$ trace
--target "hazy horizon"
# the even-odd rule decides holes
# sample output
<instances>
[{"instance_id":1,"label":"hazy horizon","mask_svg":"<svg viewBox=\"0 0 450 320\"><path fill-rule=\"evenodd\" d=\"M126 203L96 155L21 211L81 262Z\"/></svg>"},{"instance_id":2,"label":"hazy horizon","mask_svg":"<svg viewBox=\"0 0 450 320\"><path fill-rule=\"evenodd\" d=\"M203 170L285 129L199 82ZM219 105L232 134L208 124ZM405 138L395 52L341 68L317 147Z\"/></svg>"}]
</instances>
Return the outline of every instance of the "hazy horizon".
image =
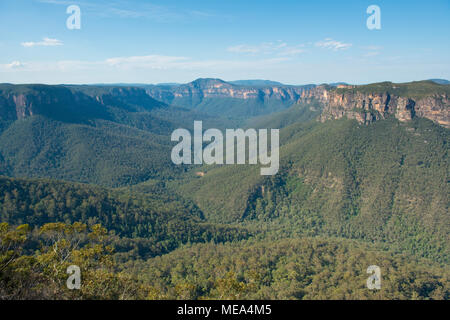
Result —
<instances>
[{"instance_id":1,"label":"hazy horizon","mask_svg":"<svg viewBox=\"0 0 450 320\"><path fill-rule=\"evenodd\" d=\"M104 86L123 85L129 86L142 85L153 85L157 86L166 85L181 85L190 83L200 79L217 79L229 83L240 81L257 81L278 82L282 85L289 86L296 86L317 85L326 84L345 83L349 85L364 85L383 82L402 83L407 83L421 81L425 81L440 80L449 81L448 79L438 78L423 79L413 80L402 82L396 82L389 80L380 81L376 82L362 83L348 83L343 81L325 82L320 82L314 83L310 82L304 83L285 83L277 80L269 79L241 79L229 80L217 78L204 77L206 78L198 78L185 82L172 81L166 82L155 82L151 83L139 82L114 82L92 83L63 83L27 82L0 82L0 84L25 85L39 84L48 85L76 85L101 86L106 85Z\"/></svg>"}]
</instances>

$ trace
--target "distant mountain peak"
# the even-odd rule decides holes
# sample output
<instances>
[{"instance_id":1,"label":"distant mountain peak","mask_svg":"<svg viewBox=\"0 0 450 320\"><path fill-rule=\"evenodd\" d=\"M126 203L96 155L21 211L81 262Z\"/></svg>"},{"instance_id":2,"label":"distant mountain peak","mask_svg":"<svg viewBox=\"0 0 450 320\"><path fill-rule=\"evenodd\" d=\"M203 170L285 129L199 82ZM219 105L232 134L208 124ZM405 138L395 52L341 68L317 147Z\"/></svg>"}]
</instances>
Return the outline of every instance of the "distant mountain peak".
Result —
<instances>
[{"instance_id":1,"label":"distant mountain peak","mask_svg":"<svg viewBox=\"0 0 450 320\"><path fill-rule=\"evenodd\" d=\"M223 80L218 78L199 78L191 82L191 84L206 84L206 85L210 84L223 83L228 83Z\"/></svg>"},{"instance_id":2,"label":"distant mountain peak","mask_svg":"<svg viewBox=\"0 0 450 320\"><path fill-rule=\"evenodd\" d=\"M438 84L442 84L446 85L450 84L450 81L445 79L430 79L428 80L434 82Z\"/></svg>"},{"instance_id":3,"label":"distant mountain peak","mask_svg":"<svg viewBox=\"0 0 450 320\"><path fill-rule=\"evenodd\" d=\"M285 86L284 84L276 81L267 80L257 79L253 79L249 80L240 80L230 81L228 82L235 85L248 86L260 86L258 87L265 86Z\"/></svg>"}]
</instances>

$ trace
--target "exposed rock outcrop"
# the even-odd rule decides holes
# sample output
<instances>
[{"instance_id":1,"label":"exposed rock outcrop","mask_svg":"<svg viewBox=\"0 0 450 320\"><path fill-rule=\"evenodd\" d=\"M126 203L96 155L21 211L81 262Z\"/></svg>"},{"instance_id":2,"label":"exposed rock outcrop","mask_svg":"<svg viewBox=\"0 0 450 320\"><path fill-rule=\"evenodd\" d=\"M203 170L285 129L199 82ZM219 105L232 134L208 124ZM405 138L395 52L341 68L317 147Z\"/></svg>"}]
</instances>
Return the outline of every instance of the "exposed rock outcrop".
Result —
<instances>
[{"instance_id":1,"label":"exposed rock outcrop","mask_svg":"<svg viewBox=\"0 0 450 320\"><path fill-rule=\"evenodd\" d=\"M120 108L132 112L139 111L143 111L155 108L167 107L164 103L155 100L147 95L143 88L79 86L58 86L36 85L3 85L0 89L0 120L20 120L35 115L43 115L55 119L68 121L92 118L109 119L111 118L108 107Z\"/></svg>"},{"instance_id":2,"label":"exposed rock outcrop","mask_svg":"<svg viewBox=\"0 0 450 320\"><path fill-rule=\"evenodd\" d=\"M387 91L383 93L365 93L354 90L338 90L324 86L319 86L312 89L306 94L299 99L299 102L308 103L313 100L317 100L323 104L324 108L319 120L323 121L345 117L356 120L361 123L368 124L381 119L385 119L389 117L394 117L403 122L408 121L416 117L428 118L436 123L450 129L450 101L449 96L445 93L433 93L419 98L403 96L392 94Z\"/></svg>"},{"instance_id":3,"label":"exposed rock outcrop","mask_svg":"<svg viewBox=\"0 0 450 320\"><path fill-rule=\"evenodd\" d=\"M311 88L315 86L311 85L301 86L262 86L258 87L234 85L219 79L199 79L192 82L185 84L173 86L149 86L145 89L149 95L155 99L168 103L172 103L178 99L184 99L187 101L200 101L206 98L218 98L253 99L260 99L262 100L271 98L294 103ZM191 105L181 105L185 107L195 107Z\"/></svg>"},{"instance_id":4,"label":"exposed rock outcrop","mask_svg":"<svg viewBox=\"0 0 450 320\"><path fill-rule=\"evenodd\" d=\"M232 116L240 112L244 115L257 115L263 110L265 114L283 110L296 103L310 104L310 108L317 107L317 101L324 107L318 120L323 121L345 117L355 119L361 123L368 124L378 120L394 117L401 121L408 121L416 117L427 118L444 127L450 128L450 85L443 85L425 81L402 84L382 83L363 86L341 85L336 86L324 85L289 86L285 85L263 86L250 86L236 85L217 79L199 79L190 83L181 85L167 85L138 87L76 86L12 85L3 84L0 88L0 120L15 120L38 114L69 120L75 117L108 119L110 116L106 106L118 107L132 112L167 107L166 103L192 108L207 100L215 107L216 100L223 98L252 101L252 104L242 105L227 101L221 107L213 110L216 114L226 114L227 109ZM249 112L245 112L245 108L254 108ZM237 109L229 109L237 105Z\"/></svg>"}]
</instances>

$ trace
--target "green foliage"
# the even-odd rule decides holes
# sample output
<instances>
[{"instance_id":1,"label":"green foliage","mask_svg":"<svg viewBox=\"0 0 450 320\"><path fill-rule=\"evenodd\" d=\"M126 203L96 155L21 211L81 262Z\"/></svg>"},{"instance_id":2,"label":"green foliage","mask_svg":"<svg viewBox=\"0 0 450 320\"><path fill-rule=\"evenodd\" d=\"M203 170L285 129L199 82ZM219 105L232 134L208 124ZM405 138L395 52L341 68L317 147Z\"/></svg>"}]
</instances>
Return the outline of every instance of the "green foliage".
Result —
<instances>
[{"instance_id":1,"label":"green foliage","mask_svg":"<svg viewBox=\"0 0 450 320\"><path fill-rule=\"evenodd\" d=\"M183 299L187 297L191 299L450 299L450 293L448 268L444 269L430 266L429 261L419 261L407 255L392 255L385 252L375 251L369 247L358 242L305 238L276 241L243 241L238 243L217 245L209 244L200 244L181 248L167 255L151 259L146 262L129 262L127 265L141 274L144 282L159 290L161 297L176 299ZM365 285L369 276L366 272L368 266L377 264L381 268L382 288L378 291L370 291Z\"/></svg>"},{"instance_id":2,"label":"green foliage","mask_svg":"<svg viewBox=\"0 0 450 320\"><path fill-rule=\"evenodd\" d=\"M137 184L151 179L170 180L181 174L186 169L174 165L169 156L174 143L170 139L171 132L178 128L192 128L194 120L203 119L205 128L236 124L235 120L226 119L222 121L195 111L168 106L149 97L143 89L122 87L21 85L10 85L2 84L0 88L0 174L17 177L42 177L96 184L111 187ZM13 94L17 99L23 95L25 106L17 106L12 98Z\"/></svg>"},{"instance_id":3,"label":"green foliage","mask_svg":"<svg viewBox=\"0 0 450 320\"><path fill-rule=\"evenodd\" d=\"M271 114L262 116L255 117L248 120L246 124L248 128L269 128L280 129L288 126L295 123L300 123L307 122L316 118L320 113L322 106L317 102L306 104L295 104L289 108L285 110Z\"/></svg>"},{"instance_id":4,"label":"green foliage","mask_svg":"<svg viewBox=\"0 0 450 320\"><path fill-rule=\"evenodd\" d=\"M19 179L0 176L0 299L359 299L449 299L450 223L448 212L448 155L449 131L421 118L403 124L391 118L364 127L355 121L344 119L322 123L310 121L320 113L320 104L294 105L276 100L206 98L194 101L177 101L182 105L195 106L194 110L173 107L150 98L143 88L108 86L2 85L0 89L0 174L24 178ZM174 166L170 160L170 132L179 127L192 129L193 120L204 120L204 129L235 127L280 128L280 170L276 176L261 176L259 166L233 165L211 166ZM380 83L348 89L365 93L388 93L417 99L432 94L449 94L448 86L427 82L415 82L406 84ZM69 264L80 265L85 285L81 291L70 291L65 287L66 269ZM374 263L382 268L382 291L370 291L365 286L366 268ZM16 106L11 96L23 94L27 106ZM54 180L30 179L40 177L90 183L90 185Z\"/></svg>"},{"instance_id":5,"label":"green foliage","mask_svg":"<svg viewBox=\"0 0 450 320\"><path fill-rule=\"evenodd\" d=\"M369 126L358 125L355 121L347 120L330 121L323 124L315 123L297 123L280 130L280 154L281 168L277 175L265 178L260 176L258 167L241 165L233 166L203 167L197 170L205 172L204 177L194 177L194 173L180 182L172 183L172 187L186 197L193 199L208 219L218 222L246 221L246 226L255 230L268 230L270 234L299 235L322 235L358 239L377 243L396 250L402 250L446 264L450 260L448 205L448 151L449 135L448 130L440 127L427 120L419 119L406 125L393 119L377 122Z\"/></svg>"},{"instance_id":6,"label":"green foliage","mask_svg":"<svg viewBox=\"0 0 450 320\"><path fill-rule=\"evenodd\" d=\"M419 99L432 95L439 94L450 95L450 85L446 84L441 84L428 80L426 81L417 81L405 83L401 83L383 82L365 85L356 86L356 88L340 88L334 89L339 93L344 93L348 92L353 93L359 92L365 94L382 94L387 93L398 96Z\"/></svg>"},{"instance_id":7,"label":"green foliage","mask_svg":"<svg viewBox=\"0 0 450 320\"><path fill-rule=\"evenodd\" d=\"M283 90L292 87L268 81L244 81L226 82L219 79L201 78L187 84L176 85L172 86L162 85L151 85L145 86L150 95L168 104L202 112L202 113L222 117L228 117L240 119L247 119L256 116L265 115L284 110L295 104L296 99L295 94L277 95L279 89ZM234 98L234 91L238 91L244 89L251 92L252 96L246 97ZM230 91L231 96L211 93L211 88L214 93L217 85ZM301 86L305 89L313 87L313 85ZM273 86L277 86L274 90Z\"/></svg>"},{"instance_id":8,"label":"green foliage","mask_svg":"<svg viewBox=\"0 0 450 320\"><path fill-rule=\"evenodd\" d=\"M3 173L13 176L46 177L112 186L137 183L154 177L167 178L172 177L181 170L175 167L170 160L170 148L166 141L161 141L162 137L153 134L122 126L109 122L99 122L94 126L56 122L39 116L35 116L14 123L0 135L0 149L7 171Z\"/></svg>"},{"instance_id":9,"label":"green foliage","mask_svg":"<svg viewBox=\"0 0 450 320\"><path fill-rule=\"evenodd\" d=\"M24 253L23 246L27 240L29 229L25 224L13 229L6 223L0 224L0 299L4 300L33 299L56 299L60 300L69 299L137 299L146 297L151 288L146 286L135 278L123 273L117 272L112 256L113 248L104 245L103 239L107 231L99 225L95 225L89 228L84 224L77 222L73 224L56 223L46 224L41 227L39 233L40 244L38 250L31 254ZM81 285L79 290L69 290L66 284L68 277L67 268L72 265L80 267L81 277ZM81 239L90 239L81 246Z\"/></svg>"},{"instance_id":10,"label":"green foliage","mask_svg":"<svg viewBox=\"0 0 450 320\"><path fill-rule=\"evenodd\" d=\"M0 176L0 221L16 225L24 223L28 223L31 227L38 227L47 223L65 223L70 224L78 221L82 221L90 225L101 224L114 233L111 237L110 241L115 244L122 255L122 259L152 256L168 252L176 248L181 244L191 242L220 242L246 238L248 234L245 229L237 227L211 224L204 219L202 212L191 203L163 193L148 195L115 191L93 186L45 180L32 180L12 179Z\"/></svg>"},{"instance_id":11,"label":"green foliage","mask_svg":"<svg viewBox=\"0 0 450 320\"><path fill-rule=\"evenodd\" d=\"M285 101L274 98L270 98L266 100L257 98L246 99L230 98L204 98L200 101L194 103L191 101L186 101L186 98L177 98L171 102L175 105L185 106L189 104L194 104L195 108L194 109L207 114L243 118L248 118L259 115L268 114L286 109L292 105L292 101Z\"/></svg>"}]
</instances>

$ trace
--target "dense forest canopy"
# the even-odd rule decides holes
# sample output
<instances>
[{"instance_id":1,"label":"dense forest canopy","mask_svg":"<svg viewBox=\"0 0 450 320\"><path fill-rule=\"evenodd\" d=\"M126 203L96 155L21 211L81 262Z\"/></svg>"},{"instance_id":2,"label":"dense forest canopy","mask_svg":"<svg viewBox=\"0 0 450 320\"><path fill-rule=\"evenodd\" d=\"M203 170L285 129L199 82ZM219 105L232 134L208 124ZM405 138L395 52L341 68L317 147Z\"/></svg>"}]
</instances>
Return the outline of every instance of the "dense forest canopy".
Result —
<instances>
[{"instance_id":1,"label":"dense forest canopy","mask_svg":"<svg viewBox=\"0 0 450 320\"><path fill-rule=\"evenodd\" d=\"M191 109L163 103L149 96L150 87L116 86L58 86L1 84L0 94L0 299L396 299L450 299L449 267L450 263L449 172L448 154L449 130L427 119L416 117L406 123L393 117L366 125L345 118L323 122L316 121L324 106L318 100L289 102L263 99L239 102L234 99L204 99ZM261 176L258 165L231 165L177 166L170 161L170 133L177 128L192 129L193 120L202 120L205 128L280 128L280 170L275 176ZM448 94L448 86L424 81L406 84L381 83L351 88L337 88L338 92L350 90L366 93L391 91L395 94L416 97L433 94ZM78 264L83 275L82 289L73 291L66 288L66 267ZM370 291L366 286L369 265L379 265L383 280L381 290ZM244 88L256 85L236 83Z\"/></svg>"}]
</instances>

